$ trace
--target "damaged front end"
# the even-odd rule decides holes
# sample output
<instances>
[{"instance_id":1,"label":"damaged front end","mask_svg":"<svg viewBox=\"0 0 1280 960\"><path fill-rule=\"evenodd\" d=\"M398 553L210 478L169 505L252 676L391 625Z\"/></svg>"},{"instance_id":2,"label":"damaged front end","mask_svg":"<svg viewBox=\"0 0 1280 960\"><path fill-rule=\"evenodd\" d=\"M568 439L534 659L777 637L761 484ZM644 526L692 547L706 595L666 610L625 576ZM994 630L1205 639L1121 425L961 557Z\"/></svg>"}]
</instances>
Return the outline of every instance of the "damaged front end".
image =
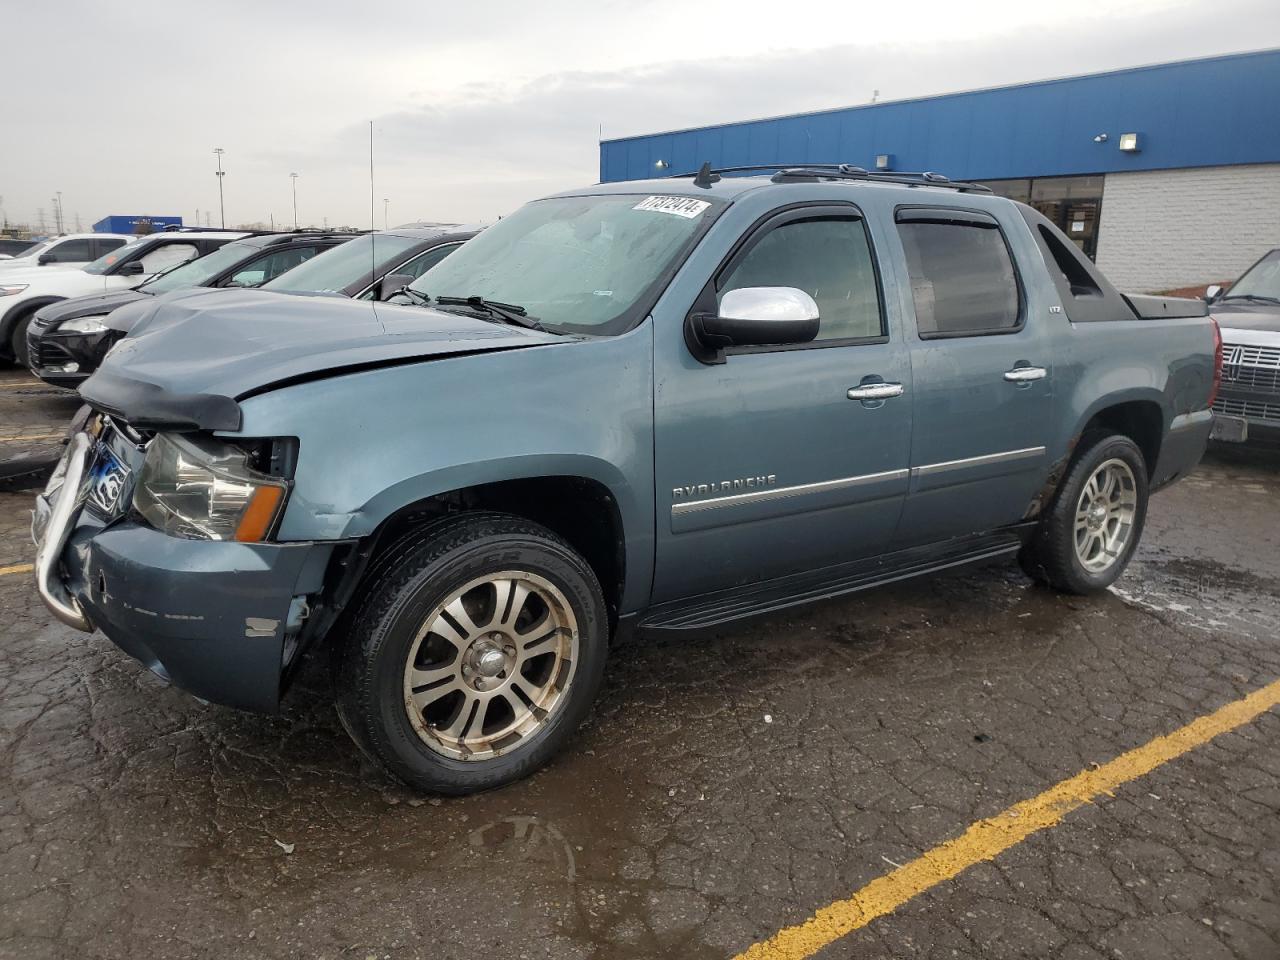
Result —
<instances>
[{"instance_id":1,"label":"damaged front end","mask_svg":"<svg viewBox=\"0 0 1280 960\"><path fill-rule=\"evenodd\" d=\"M297 446L289 438L230 442L205 434L143 433L95 412L72 434L65 455L36 504L32 533L38 546L36 574L40 597L59 620L82 631L98 630L157 674L204 699L250 710L275 712L285 685L318 624L317 610L324 609L328 583L353 545L346 541L282 543L270 540L286 499Z\"/></svg>"}]
</instances>

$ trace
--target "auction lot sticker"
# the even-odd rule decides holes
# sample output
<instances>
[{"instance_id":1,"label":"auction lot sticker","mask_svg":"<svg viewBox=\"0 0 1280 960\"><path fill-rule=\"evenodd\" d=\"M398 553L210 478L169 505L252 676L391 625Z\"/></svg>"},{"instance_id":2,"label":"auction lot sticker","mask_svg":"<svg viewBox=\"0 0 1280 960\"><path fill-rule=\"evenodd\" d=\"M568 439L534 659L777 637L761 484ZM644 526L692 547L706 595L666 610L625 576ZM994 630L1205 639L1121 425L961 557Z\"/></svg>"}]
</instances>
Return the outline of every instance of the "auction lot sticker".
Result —
<instances>
[{"instance_id":1,"label":"auction lot sticker","mask_svg":"<svg viewBox=\"0 0 1280 960\"><path fill-rule=\"evenodd\" d=\"M692 198L668 196L650 196L633 207L634 210L653 211L671 214L688 219L696 218L710 206L709 202Z\"/></svg>"}]
</instances>

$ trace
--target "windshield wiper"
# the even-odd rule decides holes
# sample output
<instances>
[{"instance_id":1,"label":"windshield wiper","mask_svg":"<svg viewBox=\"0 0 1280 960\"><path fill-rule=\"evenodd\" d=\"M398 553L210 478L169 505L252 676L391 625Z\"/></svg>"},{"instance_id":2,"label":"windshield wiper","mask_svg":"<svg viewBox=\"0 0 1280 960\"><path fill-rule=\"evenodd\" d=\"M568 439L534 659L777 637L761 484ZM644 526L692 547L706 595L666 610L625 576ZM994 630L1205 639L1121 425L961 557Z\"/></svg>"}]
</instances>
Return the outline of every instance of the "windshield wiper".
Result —
<instances>
[{"instance_id":1,"label":"windshield wiper","mask_svg":"<svg viewBox=\"0 0 1280 960\"><path fill-rule=\"evenodd\" d=\"M1275 304L1280 304L1280 298L1251 294L1236 294L1224 296L1220 299L1225 300L1245 300Z\"/></svg>"},{"instance_id":2,"label":"windshield wiper","mask_svg":"<svg viewBox=\"0 0 1280 960\"><path fill-rule=\"evenodd\" d=\"M528 315L525 307L485 299L479 296L467 297L436 297L433 301L439 306L466 306L476 310L485 312L510 324L530 329L546 332L546 328L535 318Z\"/></svg>"},{"instance_id":3,"label":"windshield wiper","mask_svg":"<svg viewBox=\"0 0 1280 960\"><path fill-rule=\"evenodd\" d=\"M406 285L395 291L391 296L401 295L405 295L414 303L420 305L429 305L431 301L430 297Z\"/></svg>"}]
</instances>

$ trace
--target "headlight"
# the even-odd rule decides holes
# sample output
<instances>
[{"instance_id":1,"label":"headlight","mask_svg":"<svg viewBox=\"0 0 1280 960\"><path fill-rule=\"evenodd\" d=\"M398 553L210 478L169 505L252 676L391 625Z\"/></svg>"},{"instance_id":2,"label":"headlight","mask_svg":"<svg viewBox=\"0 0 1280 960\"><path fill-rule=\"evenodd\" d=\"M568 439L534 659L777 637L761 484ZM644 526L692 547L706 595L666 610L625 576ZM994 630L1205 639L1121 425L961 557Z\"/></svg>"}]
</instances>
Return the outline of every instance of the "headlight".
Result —
<instances>
[{"instance_id":1,"label":"headlight","mask_svg":"<svg viewBox=\"0 0 1280 960\"><path fill-rule=\"evenodd\" d=\"M270 531L285 502L287 481L254 471L248 464L248 455L237 447L207 438L159 435L149 445L133 501L134 507L148 523L167 534L192 539L262 542Z\"/></svg>"},{"instance_id":2,"label":"headlight","mask_svg":"<svg viewBox=\"0 0 1280 960\"><path fill-rule=\"evenodd\" d=\"M0 296L7 296L19 294L28 288L29 284L9 284L7 285L0 285Z\"/></svg>"},{"instance_id":3,"label":"headlight","mask_svg":"<svg viewBox=\"0 0 1280 960\"><path fill-rule=\"evenodd\" d=\"M104 332L108 329L104 322L106 315L98 315L71 319L60 324L56 329L61 332L83 334L95 334Z\"/></svg>"}]
</instances>

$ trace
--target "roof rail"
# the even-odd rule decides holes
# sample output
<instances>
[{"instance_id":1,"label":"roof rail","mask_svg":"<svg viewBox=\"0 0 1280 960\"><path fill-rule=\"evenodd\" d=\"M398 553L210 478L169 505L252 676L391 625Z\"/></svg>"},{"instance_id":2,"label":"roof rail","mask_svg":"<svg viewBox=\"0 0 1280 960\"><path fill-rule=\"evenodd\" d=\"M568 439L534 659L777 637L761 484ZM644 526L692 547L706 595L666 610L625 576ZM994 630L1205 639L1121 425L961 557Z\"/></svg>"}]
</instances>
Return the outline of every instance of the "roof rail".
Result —
<instances>
[{"instance_id":1,"label":"roof rail","mask_svg":"<svg viewBox=\"0 0 1280 960\"><path fill-rule=\"evenodd\" d=\"M771 179L776 183L801 181L836 180L849 180L892 183L909 186L929 186L953 189L959 192L991 193L991 188L972 182L951 180L944 175L932 172L913 173L903 172L877 172L849 164L823 163L746 165L714 168L705 162L698 172L672 175L672 178L693 177L695 185L706 187L720 179L720 174L754 172L777 171Z\"/></svg>"}]
</instances>

